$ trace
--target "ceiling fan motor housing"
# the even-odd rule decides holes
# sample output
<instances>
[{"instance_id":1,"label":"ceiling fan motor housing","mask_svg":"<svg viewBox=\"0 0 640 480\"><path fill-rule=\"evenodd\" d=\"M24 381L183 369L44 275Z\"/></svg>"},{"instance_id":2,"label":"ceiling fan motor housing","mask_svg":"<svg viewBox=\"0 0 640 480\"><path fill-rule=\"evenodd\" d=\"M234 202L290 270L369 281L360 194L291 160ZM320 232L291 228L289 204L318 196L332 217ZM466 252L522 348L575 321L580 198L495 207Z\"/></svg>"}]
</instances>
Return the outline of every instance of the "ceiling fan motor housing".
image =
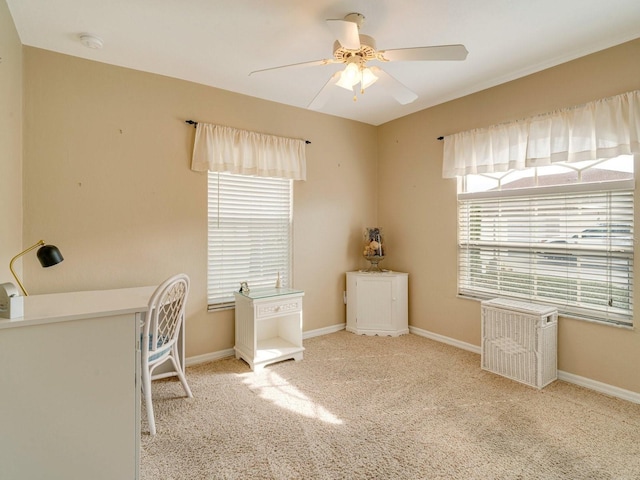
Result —
<instances>
[{"instance_id":1,"label":"ceiling fan motor housing","mask_svg":"<svg viewBox=\"0 0 640 480\"><path fill-rule=\"evenodd\" d=\"M363 63L369 60L378 59L375 40L373 37L367 35L359 34L360 44L360 48L356 50L348 49L344 47L337 41L334 42L334 46L333 55L336 60L346 63L348 59L354 56L360 56Z\"/></svg>"}]
</instances>

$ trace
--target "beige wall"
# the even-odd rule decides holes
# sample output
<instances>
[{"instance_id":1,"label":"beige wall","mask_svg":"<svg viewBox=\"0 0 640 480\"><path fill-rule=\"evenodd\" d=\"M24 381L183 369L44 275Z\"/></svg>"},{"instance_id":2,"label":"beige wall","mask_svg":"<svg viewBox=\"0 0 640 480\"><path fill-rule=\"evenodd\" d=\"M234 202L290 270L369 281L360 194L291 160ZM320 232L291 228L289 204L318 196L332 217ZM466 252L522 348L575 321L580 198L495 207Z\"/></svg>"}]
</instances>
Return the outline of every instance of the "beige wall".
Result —
<instances>
[{"instance_id":1,"label":"beige wall","mask_svg":"<svg viewBox=\"0 0 640 480\"><path fill-rule=\"evenodd\" d=\"M192 83L25 47L24 60L25 143L24 176L25 220L24 235L25 243L41 237L60 248L66 260L53 268L41 269L35 261L25 262L25 280L31 293L100 289L157 284L172 273L185 272L193 279L187 319L187 356L197 356L233 347L233 311L206 313L207 174L192 172L189 167L195 129L183 123L187 118L255 131L312 140L306 151L308 181L294 184L294 287L305 290L304 329L311 330L343 323L345 312L343 301L344 273L361 265L358 243L360 229L376 220L376 127L270 102Z\"/></svg>"},{"instance_id":2,"label":"beige wall","mask_svg":"<svg viewBox=\"0 0 640 480\"><path fill-rule=\"evenodd\" d=\"M530 116L640 88L640 39L559 66L533 75L407 116L379 127L379 223L386 228L390 266L410 273L410 324L421 329L475 345L480 345L480 303L456 297L457 266L456 247L456 180L442 178L442 144L436 137ZM559 368L563 371L640 393L640 335L637 329L629 330L569 319L561 318L559 324ZM640 208L636 208L636 225L640 225L638 218ZM640 298L636 287L635 298Z\"/></svg>"},{"instance_id":3,"label":"beige wall","mask_svg":"<svg viewBox=\"0 0 640 480\"><path fill-rule=\"evenodd\" d=\"M0 0L0 220L0 283L11 282L15 283L8 268L9 262L13 256L22 250L22 46L7 6L5 0ZM21 272L21 265L16 261L16 271Z\"/></svg>"}]
</instances>

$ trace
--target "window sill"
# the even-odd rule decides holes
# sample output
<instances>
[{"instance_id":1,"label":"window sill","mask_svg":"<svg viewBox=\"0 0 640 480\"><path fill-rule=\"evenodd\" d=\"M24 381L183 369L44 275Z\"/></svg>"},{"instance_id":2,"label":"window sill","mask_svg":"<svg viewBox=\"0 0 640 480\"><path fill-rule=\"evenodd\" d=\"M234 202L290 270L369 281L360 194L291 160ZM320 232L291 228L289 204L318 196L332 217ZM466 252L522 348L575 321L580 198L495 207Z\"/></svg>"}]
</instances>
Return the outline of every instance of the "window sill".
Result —
<instances>
[{"instance_id":1,"label":"window sill","mask_svg":"<svg viewBox=\"0 0 640 480\"><path fill-rule=\"evenodd\" d=\"M234 310L235 308L235 302L231 302L231 303L220 304L208 305L207 311L210 313L228 310Z\"/></svg>"},{"instance_id":2,"label":"window sill","mask_svg":"<svg viewBox=\"0 0 640 480\"><path fill-rule=\"evenodd\" d=\"M634 325L630 325L618 323L614 322L615 321L600 320L589 317L577 315L577 314L564 313L558 312L558 317L573 320L577 320L592 323L599 325L604 326L619 328L625 330L634 331L635 329ZM460 299L469 300L478 302L482 302L484 300L489 299L489 297L485 298L475 297L458 294L455 296ZM534 301L531 303L539 303ZM492 298L498 298L498 296Z\"/></svg>"}]
</instances>

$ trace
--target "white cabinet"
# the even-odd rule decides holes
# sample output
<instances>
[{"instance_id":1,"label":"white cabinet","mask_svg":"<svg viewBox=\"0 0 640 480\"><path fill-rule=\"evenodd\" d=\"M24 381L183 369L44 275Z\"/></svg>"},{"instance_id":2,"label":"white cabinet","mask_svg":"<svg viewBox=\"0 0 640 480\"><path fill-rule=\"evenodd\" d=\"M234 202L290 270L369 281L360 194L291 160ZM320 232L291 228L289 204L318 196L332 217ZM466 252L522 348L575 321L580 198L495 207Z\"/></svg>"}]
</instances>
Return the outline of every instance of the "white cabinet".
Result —
<instances>
[{"instance_id":1,"label":"white cabinet","mask_svg":"<svg viewBox=\"0 0 640 480\"><path fill-rule=\"evenodd\" d=\"M408 273L386 271L384 272L347 272L347 323L346 330L359 334L396 336L409 333L408 324Z\"/></svg>"},{"instance_id":2,"label":"white cabinet","mask_svg":"<svg viewBox=\"0 0 640 480\"><path fill-rule=\"evenodd\" d=\"M303 291L286 288L269 288L265 289L253 289L248 293L235 293L235 356L246 361L252 370L259 371L266 365L288 359L302 360L304 349L302 345L302 330L303 312L302 303Z\"/></svg>"}]
</instances>

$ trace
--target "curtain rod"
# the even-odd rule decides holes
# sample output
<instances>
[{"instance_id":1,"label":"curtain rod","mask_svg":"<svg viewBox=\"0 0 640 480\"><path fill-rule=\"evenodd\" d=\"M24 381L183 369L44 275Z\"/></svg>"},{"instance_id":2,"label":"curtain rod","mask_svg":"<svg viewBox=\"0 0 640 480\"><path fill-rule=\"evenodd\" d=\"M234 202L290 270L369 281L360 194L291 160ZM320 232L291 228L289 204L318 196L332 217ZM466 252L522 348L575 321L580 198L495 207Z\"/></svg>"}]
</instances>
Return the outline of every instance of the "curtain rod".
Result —
<instances>
[{"instance_id":1,"label":"curtain rod","mask_svg":"<svg viewBox=\"0 0 640 480\"><path fill-rule=\"evenodd\" d=\"M191 120L186 120L185 123L189 124L194 126L194 128L197 127L198 123L198 122ZM305 144L311 144L311 141L307 140L305 140Z\"/></svg>"}]
</instances>

